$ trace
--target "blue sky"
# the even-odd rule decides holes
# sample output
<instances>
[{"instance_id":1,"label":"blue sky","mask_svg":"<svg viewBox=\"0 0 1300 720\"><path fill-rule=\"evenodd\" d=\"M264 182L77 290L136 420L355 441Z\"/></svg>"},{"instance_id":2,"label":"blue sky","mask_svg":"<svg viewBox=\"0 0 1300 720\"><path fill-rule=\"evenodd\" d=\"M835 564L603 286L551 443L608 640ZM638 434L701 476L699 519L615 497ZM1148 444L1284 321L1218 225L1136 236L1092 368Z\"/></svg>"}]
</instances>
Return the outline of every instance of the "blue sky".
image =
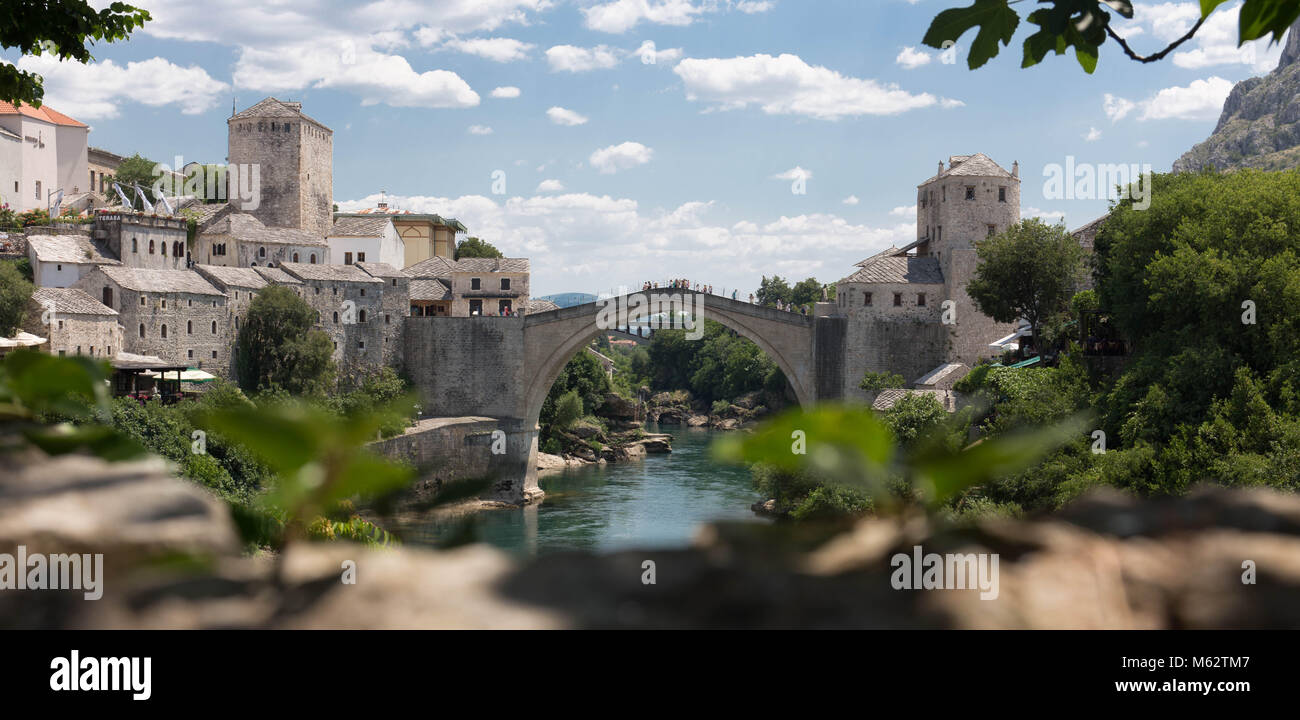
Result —
<instances>
[{"instance_id":1,"label":"blue sky","mask_svg":"<svg viewBox=\"0 0 1300 720\"><path fill-rule=\"evenodd\" d=\"M1075 228L1106 211L1105 199L1066 200L1043 198L1044 168L1052 163L1139 163L1161 171L1211 132L1231 84L1273 68L1280 52L1263 44L1240 51L1234 45L1237 7L1218 12L1192 42L1161 63L1139 66L1108 43L1096 74L1085 75L1071 56L1051 57L1038 68L1019 70L1024 26L1004 53L979 71L966 69L964 46L953 64L919 42L934 15L965 0L382 0L378 2L229 0L218 7L195 0L137 0L155 19L128 42L97 47L91 67L4 55L45 75L48 104L92 125L91 145L163 160L222 162L232 98L241 110L268 95L304 102L304 111L334 129L334 195L344 210L372 206L382 189L398 207L453 216L510 255L532 258L534 293L603 291L681 276L748 294L765 274L832 282L848 274L854 262L914 236L915 187L948 155L984 152L1006 167L1021 161L1023 214L1062 217ZM1122 30L1140 53L1161 48L1195 21L1196 2L1136 3L1138 16ZM493 173L504 173L505 193L494 194ZM799 176L806 193L791 192Z\"/></svg>"}]
</instances>

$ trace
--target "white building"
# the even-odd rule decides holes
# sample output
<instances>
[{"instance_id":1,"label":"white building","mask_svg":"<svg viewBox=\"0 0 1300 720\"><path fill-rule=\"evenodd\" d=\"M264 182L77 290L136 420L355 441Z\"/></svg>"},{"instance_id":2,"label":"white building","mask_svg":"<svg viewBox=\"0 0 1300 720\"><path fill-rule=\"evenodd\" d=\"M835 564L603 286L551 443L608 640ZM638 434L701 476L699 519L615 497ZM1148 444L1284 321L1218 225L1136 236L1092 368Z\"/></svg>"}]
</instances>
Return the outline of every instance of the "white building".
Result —
<instances>
[{"instance_id":1,"label":"white building","mask_svg":"<svg viewBox=\"0 0 1300 720\"><path fill-rule=\"evenodd\" d=\"M365 217L346 216L337 218L326 240L334 262L349 265L359 262L383 263L398 268L405 266L406 252L404 243L390 218L382 216L371 216Z\"/></svg>"},{"instance_id":2,"label":"white building","mask_svg":"<svg viewBox=\"0 0 1300 720\"><path fill-rule=\"evenodd\" d=\"M25 104L18 106L0 101L0 200L17 212L47 208L51 194L63 189L65 198L89 191L88 150L88 126L45 105L35 108Z\"/></svg>"},{"instance_id":3,"label":"white building","mask_svg":"<svg viewBox=\"0 0 1300 720\"><path fill-rule=\"evenodd\" d=\"M34 284L38 287L50 287L61 288L70 287L86 274L99 265L122 265L120 261L104 255L89 236L80 234L61 234L57 235L33 235L28 238L28 257L32 268Z\"/></svg>"}]
</instances>

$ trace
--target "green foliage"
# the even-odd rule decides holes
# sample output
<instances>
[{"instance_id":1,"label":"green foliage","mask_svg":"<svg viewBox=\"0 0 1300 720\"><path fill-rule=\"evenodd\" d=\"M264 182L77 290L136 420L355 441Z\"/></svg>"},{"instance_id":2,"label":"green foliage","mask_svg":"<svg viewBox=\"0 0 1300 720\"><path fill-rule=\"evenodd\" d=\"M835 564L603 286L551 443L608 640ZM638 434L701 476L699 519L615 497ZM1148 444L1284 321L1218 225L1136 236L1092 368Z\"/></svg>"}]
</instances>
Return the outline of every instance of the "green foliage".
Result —
<instances>
[{"instance_id":1,"label":"green foliage","mask_svg":"<svg viewBox=\"0 0 1300 720\"><path fill-rule=\"evenodd\" d=\"M557 402L551 427L560 430L568 430L576 421L583 416L583 403L578 390L574 389L562 394Z\"/></svg>"},{"instance_id":2,"label":"green foliage","mask_svg":"<svg viewBox=\"0 0 1300 720\"><path fill-rule=\"evenodd\" d=\"M659 330L653 335L648 352L651 386L659 390L689 389L696 398L709 402L721 399L733 399L746 393L772 386L779 391L785 388L785 379L773 361L755 344L722 325L706 319L703 337L697 340L688 339L684 330Z\"/></svg>"},{"instance_id":3,"label":"green foliage","mask_svg":"<svg viewBox=\"0 0 1300 720\"><path fill-rule=\"evenodd\" d=\"M1036 217L1017 223L998 235L979 241L976 246L980 262L966 290L982 312L1000 322L1011 323L1023 318L1035 329L1035 338L1040 337L1038 329L1049 319L1065 311L1072 292L1082 273L1083 251L1077 241L1060 225L1048 225Z\"/></svg>"},{"instance_id":4,"label":"green foliage","mask_svg":"<svg viewBox=\"0 0 1300 720\"><path fill-rule=\"evenodd\" d=\"M934 396L930 394L909 393L900 398L895 404L883 413L884 424L889 428L900 445L905 448L914 446L919 439L939 430L949 418L949 414Z\"/></svg>"},{"instance_id":5,"label":"green foliage","mask_svg":"<svg viewBox=\"0 0 1300 720\"><path fill-rule=\"evenodd\" d=\"M762 276L760 287L756 294L756 299L759 305L771 307L775 306L779 300L785 303L791 302L792 290L787 282L780 277L775 275L770 278Z\"/></svg>"},{"instance_id":6,"label":"green foliage","mask_svg":"<svg viewBox=\"0 0 1300 720\"><path fill-rule=\"evenodd\" d=\"M500 250L488 242L476 237L469 237L458 245L455 252L455 260L470 258L500 258L504 257Z\"/></svg>"},{"instance_id":7,"label":"green foliage","mask_svg":"<svg viewBox=\"0 0 1300 720\"><path fill-rule=\"evenodd\" d=\"M905 380L900 374L889 372L877 372L867 371L860 383L860 388L868 393L878 392L885 389L891 389L902 388L905 384Z\"/></svg>"},{"instance_id":8,"label":"green foliage","mask_svg":"<svg viewBox=\"0 0 1300 720\"><path fill-rule=\"evenodd\" d=\"M380 429L381 436L387 438L402 434L416 415L411 384L390 367L385 366L378 369L364 368L350 372L340 381L338 391L330 394L324 400L325 406L337 415L343 416L376 412L406 400L406 405L384 416Z\"/></svg>"},{"instance_id":9,"label":"green foliage","mask_svg":"<svg viewBox=\"0 0 1300 720\"><path fill-rule=\"evenodd\" d=\"M289 288L281 286L267 286L254 297L240 330L236 346L236 362L242 388L251 391L266 388L281 388L295 395L323 392L333 384L334 368L332 343L326 333L314 327L317 312Z\"/></svg>"},{"instance_id":10,"label":"green foliage","mask_svg":"<svg viewBox=\"0 0 1300 720\"><path fill-rule=\"evenodd\" d=\"M13 337L23 324L34 287L13 262L0 262L0 337Z\"/></svg>"},{"instance_id":11,"label":"green foliage","mask_svg":"<svg viewBox=\"0 0 1300 720\"><path fill-rule=\"evenodd\" d=\"M136 153L122 162L116 169L113 176L109 179L109 183L115 182L121 184L123 191L130 200L134 209L143 210L143 204L139 195L132 190L131 186L137 184L148 193L157 176L154 171L156 163Z\"/></svg>"},{"instance_id":12,"label":"green foliage","mask_svg":"<svg viewBox=\"0 0 1300 720\"><path fill-rule=\"evenodd\" d=\"M1038 28L1024 40L1022 68L1039 64L1049 51L1061 56L1073 47L1076 59L1087 73L1092 73L1097 65L1101 46L1109 39L1114 39L1124 53L1134 60L1145 63L1160 60L1200 29L1200 22L1186 35L1158 52L1143 57L1132 50L1125 39L1111 26L1111 10L1126 18L1134 18L1134 7L1131 0L1041 0L1038 8L1028 12L1027 21ZM923 40L926 45L941 49L952 45L969 30L979 28L968 55L968 65L972 70L982 66L999 53L999 44L1008 47L1020 23L1020 15L1013 7L1019 0L975 0L971 6L944 10L935 17ZM1300 15L1300 3L1295 0L1245 0L1240 13L1238 45L1269 35L1277 42L1281 41L1287 29ZM1202 22L1226 0L1201 0L1201 16Z\"/></svg>"},{"instance_id":13,"label":"green foliage","mask_svg":"<svg viewBox=\"0 0 1300 720\"><path fill-rule=\"evenodd\" d=\"M592 413L604 402L604 398L610 389L609 378L599 360L586 351L579 351L566 365L557 377L543 403L539 418L542 442L551 437L556 430L567 428L576 419ZM572 392L578 401L568 400L562 417L560 404L562 399Z\"/></svg>"},{"instance_id":14,"label":"green foliage","mask_svg":"<svg viewBox=\"0 0 1300 720\"><path fill-rule=\"evenodd\" d=\"M132 31L152 19L148 11L115 1L99 11L84 0L7 0L0 8L0 47L17 50L21 55L40 55L51 54L59 60L71 60L84 64L94 59L87 45L97 42L113 42L127 39ZM40 107L44 92L41 75L19 69L13 64L0 62L0 101L16 104L24 102Z\"/></svg>"}]
</instances>

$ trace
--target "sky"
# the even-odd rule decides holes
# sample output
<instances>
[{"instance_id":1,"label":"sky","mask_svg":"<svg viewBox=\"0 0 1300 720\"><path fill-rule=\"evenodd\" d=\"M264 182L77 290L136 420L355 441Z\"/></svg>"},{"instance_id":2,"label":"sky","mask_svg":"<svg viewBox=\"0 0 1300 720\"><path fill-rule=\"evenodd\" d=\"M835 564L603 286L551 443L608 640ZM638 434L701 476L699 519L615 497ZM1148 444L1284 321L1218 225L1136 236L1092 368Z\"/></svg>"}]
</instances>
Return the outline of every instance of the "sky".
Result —
<instances>
[{"instance_id":1,"label":"sky","mask_svg":"<svg viewBox=\"0 0 1300 720\"><path fill-rule=\"evenodd\" d=\"M1050 56L1034 69L1019 68L1026 23L997 58L974 72L964 63L971 32L947 55L919 43L935 14L966 0L230 0L131 0L154 18L126 42L96 45L89 66L4 52L0 58L44 75L47 104L91 125L90 145L167 162L225 162L227 117L269 96L303 102L303 111L334 130L334 198L343 211L375 206L382 194L392 206L456 218L509 256L531 258L533 295L567 292L603 293L683 277L747 296L765 275L834 283L866 256L914 240L916 189L949 156L984 152L1007 169L1020 161L1023 213L1079 227L1107 211L1105 196L1067 199L1045 188L1053 166L1121 163L1168 171L1175 159L1211 133L1232 84L1275 68L1281 49L1261 41L1239 50L1234 43L1240 2L1225 4L1191 41L1160 63L1135 64L1108 41L1095 75L1086 75L1072 56ZM1198 2L1135 2L1136 18L1115 24L1137 52L1154 52L1186 31L1199 15Z\"/></svg>"}]
</instances>

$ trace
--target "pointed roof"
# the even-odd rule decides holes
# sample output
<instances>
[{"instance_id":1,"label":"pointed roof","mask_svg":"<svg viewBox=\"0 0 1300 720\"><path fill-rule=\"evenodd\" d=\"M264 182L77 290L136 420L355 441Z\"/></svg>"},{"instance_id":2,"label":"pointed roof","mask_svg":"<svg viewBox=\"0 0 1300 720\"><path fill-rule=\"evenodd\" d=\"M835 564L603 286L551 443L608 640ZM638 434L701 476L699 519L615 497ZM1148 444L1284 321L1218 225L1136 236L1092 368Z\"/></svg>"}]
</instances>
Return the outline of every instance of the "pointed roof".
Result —
<instances>
[{"instance_id":1,"label":"pointed roof","mask_svg":"<svg viewBox=\"0 0 1300 720\"><path fill-rule=\"evenodd\" d=\"M38 108L25 103L17 105L7 102L0 102L0 115L20 115L63 126L88 128L88 125L63 114L44 104Z\"/></svg>"},{"instance_id":2,"label":"pointed roof","mask_svg":"<svg viewBox=\"0 0 1300 720\"><path fill-rule=\"evenodd\" d=\"M228 119L228 123L238 120L260 119L296 118L311 122L327 132L333 132L329 128L301 111L302 104L298 102L288 102L279 100L273 97L268 97L243 111L233 115Z\"/></svg>"},{"instance_id":3,"label":"pointed roof","mask_svg":"<svg viewBox=\"0 0 1300 720\"><path fill-rule=\"evenodd\" d=\"M1000 166L988 156L982 153L978 153L971 155L958 155L950 156L948 167L920 184L926 185L942 178L951 176L976 177L1015 178L1012 174Z\"/></svg>"},{"instance_id":4,"label":"pointed roof","mask_svg":"<svg viewBox=\"0 0 1300 720\"><path fill-rule=\"evenodd\" d=\"M843 283L888 284L924 284L935 285L944 283L943 275L938 259L930 256L917 256L895 255L893 256L879 256L869 259L861 264L861 269L838 282Z\"/></svg>"}]
</instances>

